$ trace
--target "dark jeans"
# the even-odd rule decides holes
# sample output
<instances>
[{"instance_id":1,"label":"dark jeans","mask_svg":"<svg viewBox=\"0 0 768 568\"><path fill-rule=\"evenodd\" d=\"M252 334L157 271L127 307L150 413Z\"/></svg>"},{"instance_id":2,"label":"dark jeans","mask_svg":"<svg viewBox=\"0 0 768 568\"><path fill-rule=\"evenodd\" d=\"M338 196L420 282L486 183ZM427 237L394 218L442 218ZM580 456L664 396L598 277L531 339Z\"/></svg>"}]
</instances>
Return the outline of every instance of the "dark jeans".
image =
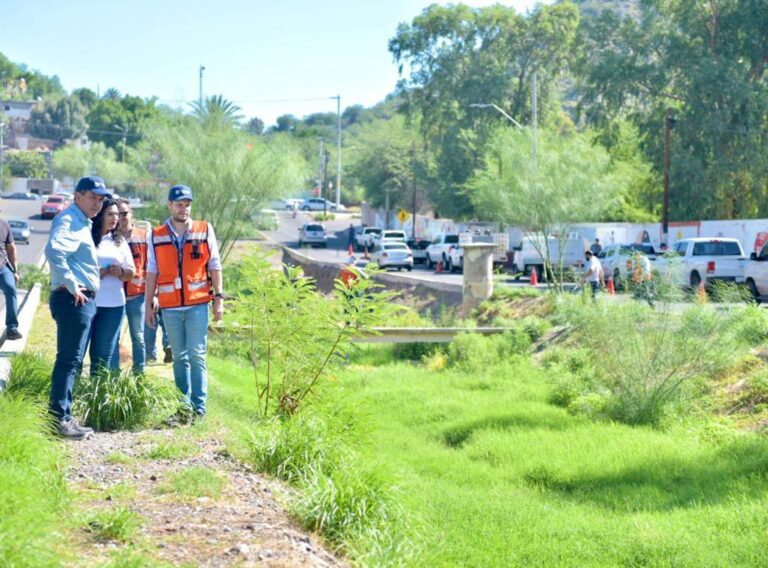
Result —
<instances>
[{"instance_id":1,"label":"dark jeans","mask_svg":"<svg viewBox=\"0 0 768 568\"><path fill-rule=\"evenodd\" d=\"M137 296L127 300L125 310L132 347L132 369L134 373L144 373L145 369L146 350L144 328L145 328L144 315L145 304L143 296ZM114 370L119 370L119 339L113 353L111 361L111 368Z\"/></svg>"},{"instance_id":2,"label":"dark jeans","mask_svg":"<svg viewBox=\"0 0 768 568\"><path fill-rule=\"evenodd\" d=\"M589 282L589 283L591 287L591 293L593 301L596 301L596 297L598 292L600 288L600 282L592 281Z\"/></svg>"},{"instance_id":3,"label":"dark jeans","mask_svg":"<svg viewBox=\"0 0 768 568\"><path fill-rule=\"evenodd\" d=\"M98 307L91 327L89 352L92 376L99 368L111 369L111 360L119 339L119 333L125 309L123 305L116 307ZM117 368L119 369L119 362Z\"/></svg>"},{"instance_id":4,"label":"dark jeans","mask_svg":"<svg viewBox=\"0 0 768 568\"><path fill-rule=\"evenodd\" d=\"M0 286L5 297L6 313L5 324L7 329L12 330L17 329L18 325L18 307L16 285L14 273L5 265L0 272Z\"/></svg>"},{"instance_id":5,"label":"dark jeans","mask_svg":"<svg viewBox=\"0 0 768 568\"><path fill-rule=\"evenodd\" d=\"M62 421L71 417L72 395L75 381L81 369L92 321L96 312L96 305L92 298L82 306L75 306L73 297L67 290L58 290L51 293L49 304L52 316L57 325L57 352L52 374L52 380L49 411Z\"/></svg>"}]
</instances>

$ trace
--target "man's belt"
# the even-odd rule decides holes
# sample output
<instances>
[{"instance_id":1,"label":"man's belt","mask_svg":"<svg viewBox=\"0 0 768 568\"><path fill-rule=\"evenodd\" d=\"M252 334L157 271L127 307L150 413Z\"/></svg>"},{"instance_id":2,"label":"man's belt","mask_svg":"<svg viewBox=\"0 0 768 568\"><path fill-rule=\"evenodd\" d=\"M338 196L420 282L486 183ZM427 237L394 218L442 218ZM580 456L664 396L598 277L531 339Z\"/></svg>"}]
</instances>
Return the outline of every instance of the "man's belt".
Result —
<instances>
[{"instance_id":1,"label":"man's belt","mask_svg":"<svg viewBox=\"0 0 768 568\"><path fill-rule=\"evenodd\" d=\"M92 299L95 298L95 292L84 288L80 288L79 292L88 298ZM65 292L69 294L71 292L64 286L60 286L54 290L54 293L58 293Z\"/></svg>"}]
</instances>

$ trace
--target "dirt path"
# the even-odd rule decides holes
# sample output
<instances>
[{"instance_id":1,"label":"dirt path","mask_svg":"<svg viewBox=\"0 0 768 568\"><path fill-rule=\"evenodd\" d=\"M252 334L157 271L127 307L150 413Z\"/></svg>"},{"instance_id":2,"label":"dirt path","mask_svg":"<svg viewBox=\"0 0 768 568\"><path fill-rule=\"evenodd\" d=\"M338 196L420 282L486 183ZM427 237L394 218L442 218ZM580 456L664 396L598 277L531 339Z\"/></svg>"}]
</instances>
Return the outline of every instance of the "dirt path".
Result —
<instances>
[{"instance_id":1,"label":"dirt path","mask_svg":"<svg viewBox=\"0 0 768 568\"><path fill-rule=\"evenodd\" d=\"M78 496L76 507L86 516L123 507L140 516L141 527L126 543L102 538L96 533L83 532L76 565L99 564L123 553L140 554L142 558L157 564L200 566L342 566L341 562L292 522L273 494L280 489L275 483L255 474L228 455L223 445L209 436L197 436L194 428L183 427L174 429L139 432L98 433L87 440L70 444L71 459L66 478Z\"/></svg>"}]
</instances>

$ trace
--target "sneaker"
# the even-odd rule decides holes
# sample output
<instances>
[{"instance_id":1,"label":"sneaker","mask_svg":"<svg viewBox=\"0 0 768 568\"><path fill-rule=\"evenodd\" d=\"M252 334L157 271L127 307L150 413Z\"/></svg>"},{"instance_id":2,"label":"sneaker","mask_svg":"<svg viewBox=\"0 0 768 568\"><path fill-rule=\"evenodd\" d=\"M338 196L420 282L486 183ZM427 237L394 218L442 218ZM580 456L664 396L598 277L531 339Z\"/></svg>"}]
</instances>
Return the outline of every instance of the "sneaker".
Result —
<instances>
[{"instance_id":1,"label":"sneaker","mask_svg":"<svg viewBox=\"0 0 768 568\"><path fill-rule=\"evenodd\" d=\"M173 361L173 357L172 352L170 347L165 347L164 350L165 354L163 362L166 363L172 363Z\"/></svg>"},{"instance_id":2,"label":"sneaker","mask_svg":"<svg viewBox=\"0 0 768 568\"><path fill-rule=\"evenodd\" d=\"M22 338L22 334L17 330L19 329L10 329L6 330L6 340L17 340Z\"/></svg>"},{"instance_id":3,"label":"sneaker","mask_svg":"<svg viewBox=\"0 0 768 568\"><path fill-rule=\"evenodd\" d=\"M150 356L152 357L147 357L146 362L148 364L157 363L157 357L155 356Z\"/></svg>"},{"instance_id":4,"label":"sneaker","mask_svg":"<svg viewBox=\"0 0 768 568\"><path fill-rule=\"evenodd\" d=\"M90 433L79 428L75 421L70 418L59 422L57 429L60 436L69 439L77 440L82 439L90 435Z\"/></svg>"},{"instance_id":5,"label":"sneaker","mask_svg":"<svg viewBox=\"0 0 768 568\"><path fill-rule=\"evenodd\" d=\"M94 430L93 428L81 425L73 418L72 417L71 422L74 424L75 428L87 434L91 434L95 431Z\"/></svg>"}]
</instances>

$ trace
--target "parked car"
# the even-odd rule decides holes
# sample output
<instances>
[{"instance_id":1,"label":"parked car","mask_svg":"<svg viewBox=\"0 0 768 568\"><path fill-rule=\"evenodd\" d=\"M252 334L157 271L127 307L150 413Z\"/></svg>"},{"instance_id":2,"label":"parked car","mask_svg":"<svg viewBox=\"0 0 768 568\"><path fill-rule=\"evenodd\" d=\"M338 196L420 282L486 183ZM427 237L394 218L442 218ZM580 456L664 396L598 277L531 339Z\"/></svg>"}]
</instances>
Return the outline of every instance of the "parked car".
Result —
<instances>
[{"instance_id":1,"label":"parked car","mask_svg":"<svg viewBox=\"0 0 768 568\"><path fill-rule=\"evenodd\" d=\"M447 266L449 250L451 246L458 245L459 241L459 234L438 234L428 246L426 250L426 261L428 268L432 268L437 262L442 262L443 266Z\"/></svg>"},{"instance_id":2,"label":"parked car","mask_svg":"<svg viewBox=\"0 0 768 568\"><path fill-rule=\"evenodd\" d=\"M374 249L381 247L384 242L399 242L405 244L407 239L405 232L401 230L383 230L373 237L372 244Z\"/></svg>"},{"instance_id":3,"label":"parked car","mask_svg":"<svg viewBox=\"0 0 768 568\"><path fill-rule=\"evenodd\" d=\"M413 267L413 256L411 250L405 243L396 241L384 241L379 248L377 248L371 256L371 262L376 264L381 268L396 268L399 270L405 269L411 271Z\"/></svg>"},{"instance_id":4,"label":"parked car","mask_svg":"<svg viewBox=\"0 0 768 568\"><path fill-rule=\"evenodd\" d=\"M304 211L320 211L324 210L335 211L346 211L346 207L341 203L338 208L334 202L321 198L310 198L301 203L300 209Z\"/></svg>"},{"instance_id":5,"label":"parked car","mask_svg":"<svg viewBox=\"0 0 768 568\"><path fill-rule=\"evenodd\" d=\"M641 243L634 243L632 244L619 244L607 245L597 256L601 263L606 279L612 278L617 289L622 287L631 279L634 268L634 255L638 253L648 257L652 261L656 260L655 252L652 245Z\"/></svg>"},{"instance_id":6,"label":"parked car","mask_svg":"<svg viewBox=\"0 0 768 568\"><path fill-rule=\"evenodd\" d=\"M362 230L355 237L355 244L357 251L363 251L365 248L372 249L374 240L382 231L382 229L377 227L362 227Z\"/></svg>"},{"instance_id":7,"label":"parked car","mask_svg":"<svg viewBox=\"0 0 768 568\"><path fill-rule=\"evenodd\" d=\"M270 209L261 209L261 210L252 215L252 219L257 229L264 230L276 230L279 226L279 216L276 210Z\"/></svg>"},{"instance_id":8,"label":"parked car","mask_svg":"<svg viewBox=\"0 0 768 568\"><path fill-rule=\"evenodd\" d=\"M296 200L286 199L278 199L270 202L269 208L274 210L281 211L279 210L292 211L298 209L298 204Z\"/></svg>"},{"instance_id":9,"label":"parked car","mask_svg":"<svg viewBox=\"0 0 768 568\"><path fill-rule=\"evenodd\" d=\"M15 242L28 245L30 241L31 231L31 226L27 221L19 219L9 219L8 222Z\"/></svg>"},{"instance_id":10,"label":"parked car","mask_svg":"<svg viewBox=\"0 0 768 568\"><path fill-rule=\"evenodd\" d=\"M298 246L301 247L306 244L309 245L318 245L324 248L327 247L327 238L325 226L319 223L308 223L299 228Z\"/></svg>"},{"instance_id":11,"label":"parked car","mask_svg":"<svg viewBox=\"0 0 768 568\"><path fill-rule=\"evenodd\" d=\"M664 256L658 257L654 265L654 270L658 271L662 276L670 276L681 284L695 288L701 284L708 285L714 281L722 281L740 283L744 283L747 260L739 240L732 238L699 238L680 239Z\"/></svg>"},{"instance_id":12,"label":"parked car","mask_svg":"<svg viewBox=\"0 0 768 568\"><path fill-rule=\"evenodd\" d=\"M426 263L426 250L430 243L428 240L422 239L410 239L405 242L412 251L414 263Z\"/></svg>"},{"instance_id":13,"label":"parked car","mask_svg":"<svg viewBox=\"0 0 768 568\"><path fill-rule=\"evenodd\" d=\"M36 201L40 199L40 196L32 193L26 192L14 192L12 193L6 193L2 194L2 199L25 200L29 200Z\"/></svg>"},{"instance_id":14,"label":"parked car","mask_svg":"<svg viewBox=\"0 0 768 568\"><path fill-rule=\"evenodd\" d=\"M50 219L54 217L64 209L69 203L65 197L57 195L52 195L41 205L41 217L45 219Z\"/></svg>"}]
</instances>

